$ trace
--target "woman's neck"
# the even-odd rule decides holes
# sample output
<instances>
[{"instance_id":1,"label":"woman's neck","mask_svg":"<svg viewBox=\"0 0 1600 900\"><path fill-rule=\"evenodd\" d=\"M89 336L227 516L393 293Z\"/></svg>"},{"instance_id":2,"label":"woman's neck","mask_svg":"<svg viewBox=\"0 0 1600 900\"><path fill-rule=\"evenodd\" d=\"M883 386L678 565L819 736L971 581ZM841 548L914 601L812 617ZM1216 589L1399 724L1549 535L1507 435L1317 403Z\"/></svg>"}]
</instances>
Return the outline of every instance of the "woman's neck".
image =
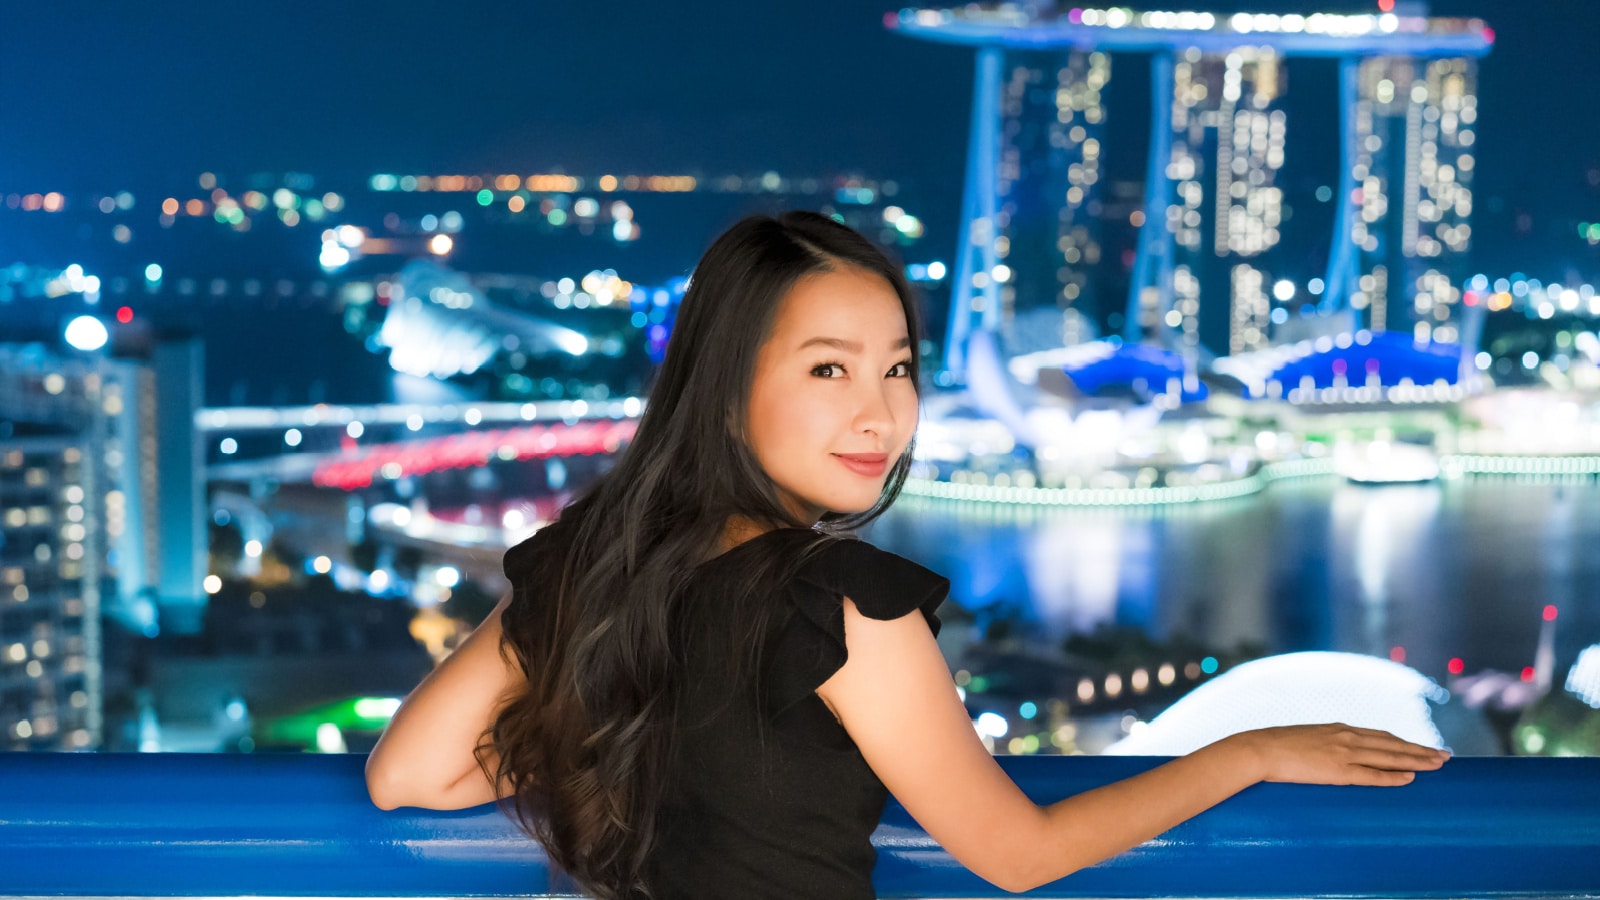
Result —
<instances>
[{"instance_id":1,"label":"woman's neck","mask_svg":"<svg viewBox=\"0 0 1600 900\"><path fill-rule=\"evenodd\" d=\"M718 540L717 553L723 553L749 540L781 527L799 527L790 523L785 523L776 526L759 522L743 516L733 516L726 520Z\"/></svg>"},{"instance_id":2,"label":"woman's neck","mask_svg":"<svg viewBox=\"0 0 1600 900\"><path fill-rule=\"evenodd\" d=\"M724 525L718 540L717 553L723 553L772 529L745 517L737 516L730 518Z\"/></svg>"}]
</instances>

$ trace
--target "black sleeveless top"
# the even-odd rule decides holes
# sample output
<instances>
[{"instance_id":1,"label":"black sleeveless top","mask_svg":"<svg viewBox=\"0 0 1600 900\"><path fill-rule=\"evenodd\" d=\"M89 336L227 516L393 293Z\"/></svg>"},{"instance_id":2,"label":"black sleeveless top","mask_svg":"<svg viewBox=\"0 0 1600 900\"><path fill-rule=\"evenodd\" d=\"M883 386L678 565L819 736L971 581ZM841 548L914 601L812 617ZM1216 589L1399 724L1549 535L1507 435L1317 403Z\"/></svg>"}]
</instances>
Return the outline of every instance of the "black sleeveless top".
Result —
<instances>
[{"instance_id":1,"label":"black sleeveless top","mask_svg":"<svg viewBox=\"0 0 1600 900\"><path fill-rule=\"evenodd\" d=\"M815 690L847 661L841 598L849 597L866 617L890 621L919 609L936 635L940 624L935 611L947 596L948 581L921 566L855 539L828 540L773 596L761 694L728 690L720 681L726 650L714 623L694 623L689 632L689 669L678 705L678 731L650 880L659 900L722 898L872 898L875 852L870 839L889 794ZM695 571L684 608L717 609L745 555L774 553L789 559L818 538L814 531L793 528L766 532L706 562Z\"/></svg>"}]
</instances>

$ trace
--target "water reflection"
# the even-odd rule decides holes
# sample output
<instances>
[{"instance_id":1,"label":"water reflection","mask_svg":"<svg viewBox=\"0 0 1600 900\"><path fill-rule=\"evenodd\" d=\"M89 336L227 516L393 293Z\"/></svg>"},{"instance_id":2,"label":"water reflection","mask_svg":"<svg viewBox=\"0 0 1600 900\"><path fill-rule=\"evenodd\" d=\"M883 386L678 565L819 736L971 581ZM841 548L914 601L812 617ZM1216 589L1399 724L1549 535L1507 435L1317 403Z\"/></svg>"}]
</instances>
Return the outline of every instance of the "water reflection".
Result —
<instances>
[{"instance_id":1,"label":"water reflection","mask_svg":"<svg viewBox=\"0 0 1600 900\"><path fill-rule=\"evenodd\" d=\"M1357 581L1360 624L1350 650L1376 656L1404 656L1404 652L1395 652L1389 623L1392 579L1406 580L1409 549L1425 546L1427 533L1438 511L1440 486L1435 484L1378 487L1350 486L1333 494L1330 532L1336 541L1347 540L1354 544L1347 549L1335 545L1335 556L1350 555Z\"/></svg>"},{"instance_id":2,"label":"water reflection","mask_svg":"<svg viewBox=\"0 0 1600 900\"><path fill-rule=\"evenodd\" d=\"M1360 487L1333 478L1279 483L1257 496L1208 504L1152 508L1036 510L903 498L866 536L951 578L953 599L977 613L980 626L1002 618L1050 642L1103 625L1135 626L1161 641L1182 636L1216 648L1258 643L1270 653L1330 649L1388 657L1401 647L1407 664L1444 682L1449 658L1461 657L1468 673L1491 667L1516 673L1532 662L1544 605L1561 607L1555 663L1562 672L1600 632L1600 555L1585 550L1600 545L1600 484L1465 480L1415 486Z\"/></svg>"}]
</instances>

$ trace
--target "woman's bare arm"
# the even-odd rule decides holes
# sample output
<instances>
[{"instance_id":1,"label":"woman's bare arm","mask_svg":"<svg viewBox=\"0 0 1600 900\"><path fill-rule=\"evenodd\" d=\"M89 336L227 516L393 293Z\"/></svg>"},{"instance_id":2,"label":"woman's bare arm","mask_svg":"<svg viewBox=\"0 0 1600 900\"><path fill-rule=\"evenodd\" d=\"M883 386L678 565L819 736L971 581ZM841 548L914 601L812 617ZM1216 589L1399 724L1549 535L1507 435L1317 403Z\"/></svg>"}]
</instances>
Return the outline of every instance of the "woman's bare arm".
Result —
<instances>
[{"instance_id":1,"label":"woman's bare arm","mask_svg":"<svg viewBox=\"0 0 1600 900\"><path fill-rule=\"evenodd\" d=\"M1233 736L1137 776L1042 807L1029 800L997 764L977 736L923 617L916 612L891 622L866 618L845 600L846 664L818 690L886 786L938 843L972 871L1005 890L1021 891L1059 879L1153 838L1260 780L1349 784L1396 785L1410 782L1413 770L1438 768L1446 755L1381 732L1335 725L1267 729Z\"/></svg>"},{"instance_id":2,"label":"woman's bare arm","mask_svg":"<svg viewBox=\"0 0 1600 900\"><path fill-rule=\"evenodd\" d=\"M501 656L501 615L511 598L504 598L476 629L408 695L366 761L366 781L372 801L382 809L411 806L435 809L461 809L496 800L498 792L484 775L473 752L498 711L524 684L524 676L515 661L508 662ZM490 750L488 762L492 772L499 761Z\"/></svg>"}]
</instances>

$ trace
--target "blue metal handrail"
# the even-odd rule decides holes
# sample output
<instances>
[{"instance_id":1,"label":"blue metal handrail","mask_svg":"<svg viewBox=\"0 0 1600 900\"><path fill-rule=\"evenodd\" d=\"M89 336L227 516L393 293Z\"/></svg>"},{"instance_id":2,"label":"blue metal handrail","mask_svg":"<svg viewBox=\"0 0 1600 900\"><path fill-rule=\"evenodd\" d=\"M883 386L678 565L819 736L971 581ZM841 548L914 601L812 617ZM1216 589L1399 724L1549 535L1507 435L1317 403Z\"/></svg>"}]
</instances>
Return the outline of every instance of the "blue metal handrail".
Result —
<instances>
[{"instance_id":1,"label":"blue metal handrail","mask_svg":"<svg viewBox=\"0 0 1600 900\"><path fill-rule=\"evenodd\" d=\"M457 812L379 811L367 799L360 756L57 754L0 753L0 896L238 896L400 897L573 895L571 883L551 873L540 850L491 805ZM1600 897L1600 759L1458 759L1402 788L1348 788L1260 784L1151 842L1033 893L1041 897ZM1005 894L960 867L892 802L874 839L880 854L875 883L883 897L991 897ZM1161 762L1155 758L1003 758L1002 765L1033 799L1047 802L1128 776Z\"/></svg>"}]
</instances>

